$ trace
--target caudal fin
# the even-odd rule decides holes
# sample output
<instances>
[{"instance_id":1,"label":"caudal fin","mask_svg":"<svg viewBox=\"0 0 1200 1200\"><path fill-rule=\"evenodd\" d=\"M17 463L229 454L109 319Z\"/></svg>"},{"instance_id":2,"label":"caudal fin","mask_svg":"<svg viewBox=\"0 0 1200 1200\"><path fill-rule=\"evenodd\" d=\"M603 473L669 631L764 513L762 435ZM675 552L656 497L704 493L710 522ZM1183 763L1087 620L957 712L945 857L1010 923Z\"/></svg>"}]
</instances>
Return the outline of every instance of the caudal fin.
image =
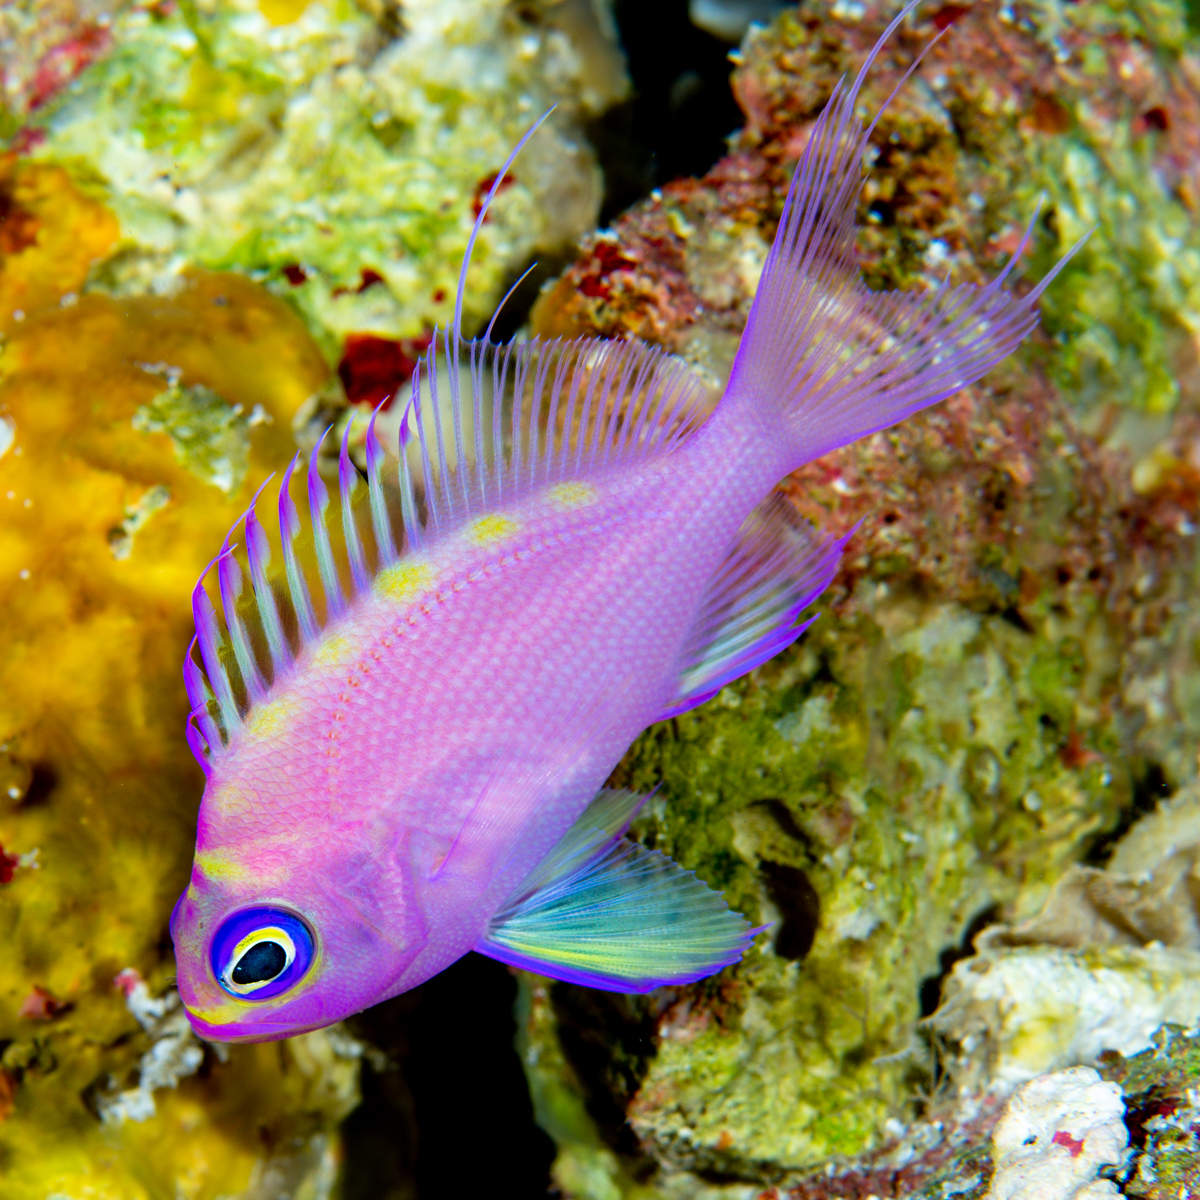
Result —
<instances>
[{"instance_id":1,"label":"caudal fin","mask_svg":"<svg viewBox=\"0 0 1200 1200\"><path fill-rule=\"evenodd\" d=\"M842 80L814 126L790 186L780 224L759 285L727 389L726 400L777 416L789 470L865 435L887 427L973 383L1004 358L1032 331L1038 320L1035 302L1083 242L1078 243L1033 290L1017 298L1002 286L1032 237L1032 222L1006 268L987 286L946 284L922 293L873 292L862 284L855 251L855 211L864 176L863 155L886 104L866 128L854 112L865 76L892 32L920 1L914 0L888 26L851 85ZM898 88L921 61L915 60Z\"/></svg>"}]
</instances>

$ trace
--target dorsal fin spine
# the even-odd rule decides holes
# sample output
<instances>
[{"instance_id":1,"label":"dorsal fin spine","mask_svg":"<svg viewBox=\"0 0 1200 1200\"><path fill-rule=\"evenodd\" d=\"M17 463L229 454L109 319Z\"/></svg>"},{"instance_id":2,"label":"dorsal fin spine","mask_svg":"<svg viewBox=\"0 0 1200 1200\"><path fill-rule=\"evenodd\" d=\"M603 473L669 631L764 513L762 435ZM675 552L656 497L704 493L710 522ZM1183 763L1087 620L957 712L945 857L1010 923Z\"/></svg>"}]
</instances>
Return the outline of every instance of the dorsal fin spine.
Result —
<instances>
[{"instance_id":1,"label":"dorsal fin spine","mask_svg":"<svg viewBox=\"0 0 1200 1200\"><path fill-rule=\"evenodd\" d=\"M368 475L368 485L372 524L378 556L377 570L392 565L397 557L391 522L387 512L381 474L386 455L375 429L377 416L390 397L385 397L373 412L367 430L365 445Z\"/></svg>"},{"instance_id":2,"label":"dorsal fin spine","mask_svg":"<svg viewBox=\"0 0 1200 1200\"><path fill-rule=\"evenodd\" d=\"M256 515L256 501L273 474L260 487L245 516L246 549L252 584L260 619L267 641L272 664L273 678L277 679L291 665L292 657L281 623L274 595L267 579L266 571L271 559L270 542Z\"/></svg>"},{"instance_id":3,"label":"dorsal fin spine","mask_svg":"<svg viewBox=\"0 0 1200 1200\"><path fill-rule=\"evenodd\" d=\"M435 329L429 355L429 371L430 407L436 444L436 476L425 475L426 493L438 492L438 527L442 524L443 511L447 521L452 520L454 515L454 506L449 490L449 482L441 408L441 399L438 392L439 372L437 358L437 330ZM419 421L418 428L420 436L427 436L427 429Z\"/></svg>"},{"instance_id":4,"label":"dorsal fin spine","mask_svg":"<svg viewBox=\"0 0 1200 1200\"><path fill-rule=\"evenodd\" d=\"M450 393L454 440L456 469L455 473L459 487L464 512L469 510L470 503L470 480L466 465L465 448L462 414L460 369L457 336L453 348L448 330L443 339L446 353L447 375ZM451 483L448 477L447 486Z\"/></svg>"},{"instance_id":5,"label":"dorsal fin spine","mask_svg":"<svg viewBox=\"0 0 1200 1200\"><path fill-rule=\"evenodd\" d=\"M339 489L343 530L355 593L360 594L370 589L370 578L361 537L353 513L353 497L360 483L358 472L350 459L348 450L349 438L357 413L354 413L346 424L339 452Z\"/></svg>"},{"instance_id":6,"label":"dorsal fin spine","mask_svg":"<svg viewBox=\"0 0 1200 1200\"><path fill-rule=\"evenodd\" d=\"M421 456L423 476L425 483L426 519L426 527L432 525L436 531L438 524L438 508L436 490L434 485L428 445L422 418L422 406L419 390L419 363L413 374L413 395L410 407L412 412ZM429 361L429 369L433 406L436 412L436 389L432 382L436 376L435 362ZM418 521L414 520L414 526L419 525Z\"/></svg>"},{"instance_id":7,"label":"dorsal fin spine","mask_svg":"<svg viewBox=\"0 0 1200 1200\"><path fill-rule=\"evenodd\" d=\"M410 548L417 549L421 544L421 532L416 505L410 465L408 458L408 447L412 432L409 421L415 399L419 394L421 364L419 360L414 369L412 380L412 397L403 411L398 430L398 474L400 483L402 516L406 541Z\"/></svg>"},{"instance_id":8,"label":"dorsal fin spine","mask_svg":"<svg viewBox=\"0 0 1200 1200\"><path fill-rule=\"evenodd\" d=\"M343 594L337 573L325 517L329 502L329 493L319 473L318 463L321 447L330 429L326 430L311 452L307 476L307 487L314 544L318 563L318 569L327 603L326 622L340 617L345 609Z\"/></svg>"},{"instance_id":9,"label":"dorsal fin spine","mask_svg":"<svg viewBox=\"0 0 1200 1200\"><path fill-rule=\"evenodd\" d=\"M281 540L290 595L299 625L301 644L309 643L316 638L318 631L311 595L298 563L295 551L294 543L301 530L301 522L297 508L290 494L290 485L293 474L301 459L298 452L284 473L279 492L279 513Z\"/></svg>"},{"instance_id":10,"label":"dorsal fin spine","mask_svg":"<svg viewBox=\"0 0 1200 1200\"><path fill-rule=\"evenodd\" d=\"M509 417L510 465L509 475L515 487L519 476L520 467L524 460L523 427L522 417L526 380L529 368L528 355L522 346L517 346L509 356L512 364L513 398ZM505 499L502 492L501 501Z\"/></svg>"},{"instance_id":11,"label":"dorsal fin spine","mask_svg":"<svg viewBox=\"0 0 1200 1200\"><path fill-rule=\"evenodd\" d=\"M606 467L609 463L610 453L615 441L619 421L618 406L615 402L615 396L627 394L629 377L634 367L635 354L628 354L622 366L619 379L615 385L614 404L608 406L608 395L605 396L605 407L611 407L606 418L600 440L597 447L600 453L600 464Z\"/></svg>"},{"instance_id":12,"label":"dorsal fin spine","mask_svg":"<svg viewBox=\"0 0 1200 1200\"><path fill-rule=\"evenodd\" d=\"M581 412L579 426L580 434L576 440L574 469L577 474L583 469L585 452L588 459L588 466L595 462L595 437L592 431L593 411L596 395L603 373L600 367L609 356L609 346L605 344L599 348L591 365L591 372ZM599 422L599 413L595 419Z\"/></svg>"},{"instance_id":13,"label":"dorsal fin spine","mask_svg":"<svg viewBox=\"0 0 1200 1200\"><path fill-rule=\"evenodd\" d=\"M548 353L542 356L534 376L534 384L530 393L531 401L528 406L526 441L526 448L528 456L528 483L531 487L536 485L539 448L541 443L537 409L537 404L532 401L544 391L546 378L551 367L552 359L556 359L561 352L562 339L555 339L550 345Z\"/></svg>"},{"instance_id":14,"label":"dorsal fin spine","mask_svg":"<svg viewBox=\"0 0 1200 1200\"><path fill-rule=\"evenodd\" d=\"M234 545L230 545L227 538L217 564L218 585L221 597L226 626L235 657L250 703L257 702L265 696L267 689L259 670L248 640L244 624L237 610L237 604L242 592L243 580L241 571L233 555Z\"/></svg>"},{"instance_id":15,"label":"dorsal fin spine","mask_svg":"<svg viewBox=\"0 0 1200 1200\"><path fill-rule=\"evenodd\" d=\"M215 610L202 582L217 560L213 560L203 573L193 593L192 603L194 620L202 659L209 682L213 690L224 727L227 740L241 724L240 715L228 676L220 659L219 649L221 640Z\"/></svg>"},{"instance_id":16,"label":"dorsal fin spine","mask_svg":"<svg viewBox=\"0 0 1200 1200\"><path fill-rule=\"evenodd\" d=\"M198 644L198 634L194 634L184 658L183 671L186 692L193 711L189 716L189 720L194 716L200 732L211 751L223 743L219 728L211 715L210 704L213 700L212 690L204 674L196 663L194 657L194 652Z\"/></svg>"},{"instance_id":17,"label":"dorsal fin spine","mask_svg":"<svg viewBox=\"0 0 1200 1200\"><path fill-rule=\"evenodd\" d=\"M185 735L188 745L206 777L212 776L212 768L210 757L211 752L209 744L194 723L198 714L194 712L189 714L185 726Z\"/></svg>"},{"instance_id":18,"label":"dorsal fin spine","mask_svg":"<svg viewBox=\"0 0 1200 1200\"><path fill-rule=\"evenodd\" d=\"M549 414L544 434L545 442L538 457L541 467L542 480L547 481L552 475L554 468L552 452L564 380L568 363L567 354L560 354L556 367ZM573 373L571 396L572 400L577 392L578 373ZM570 413L569 401L566 411Z\"/></svg>"},{"instance_id":19,"label":"dorsal fin spine","mask_svg":"<svg viewBox=\"0 0 1200 1200\"><path fill-rule=\"evenodd\" d=\"M475 459L475 483L481 500L486 504L488 497L488 473L484 444L483 421L483 371L488 355L488 347L484 343L473 342L471 353L471 374L473 394L473 440Z\"/></svg>"},{"instance_id":20,"label":"dorsal fin spine","mask_svg":"<svg viewBox=\"0 0 1200 1200\"><path fill-rule=\"evenodd\" d=\"M492 428L493 442L492 475L494 482L495 504L499 505L503 503L504 493L504 473L501 467L503 460L503 398L508 380L509 368L512 356L511 344L500 351L493 352L493 395Z\"/></svg>"}]
</instances>

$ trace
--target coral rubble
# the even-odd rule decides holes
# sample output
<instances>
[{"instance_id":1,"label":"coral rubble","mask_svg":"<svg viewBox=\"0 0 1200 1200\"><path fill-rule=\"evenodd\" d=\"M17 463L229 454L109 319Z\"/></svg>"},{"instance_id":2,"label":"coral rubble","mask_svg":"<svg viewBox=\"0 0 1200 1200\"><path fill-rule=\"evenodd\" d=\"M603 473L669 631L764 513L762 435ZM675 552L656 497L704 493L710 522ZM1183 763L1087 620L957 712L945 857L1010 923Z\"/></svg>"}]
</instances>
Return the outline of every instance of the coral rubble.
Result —
<instances>
[{"instance_id":1,"label":"coral rubble","mask_svg":"<svg viewBox=\"0 0 1200 1200\"><path fill-rule=\"evenodd\" d=\"M475 210L511 146L536 118L557 103L545 133L531 144L497 203L475 253L465 316L472 323L490 312L505 277L534 253L560 253L594 223L602 189L598 169L578 124L620 98L626 85L620 55L597 9L580 0L515 7L492 0L438 0L354 5L344 0L223 0L219 3L128 6L106 28L108 51L66 88L27 115L37 159L65 163L116 216L121 230L120 251L100 268L92 284L123 293L168 285L182 264L251 272L295 303L331 354L349 334L412 339L452 316L457 270Z\"/></svg>"}]
</instances>

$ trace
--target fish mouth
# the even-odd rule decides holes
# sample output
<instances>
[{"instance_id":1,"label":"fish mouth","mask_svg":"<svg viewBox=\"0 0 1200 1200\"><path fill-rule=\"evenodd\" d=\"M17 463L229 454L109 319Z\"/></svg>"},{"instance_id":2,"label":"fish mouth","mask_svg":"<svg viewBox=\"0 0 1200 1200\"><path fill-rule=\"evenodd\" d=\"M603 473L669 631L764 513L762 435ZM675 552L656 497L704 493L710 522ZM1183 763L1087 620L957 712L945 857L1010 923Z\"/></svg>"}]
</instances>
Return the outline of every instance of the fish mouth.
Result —
<instances>
[{"instance_id":1,"label":"fish mouth","mask_svg":"<svg viewBox=\"0 0 1200 1200\"><path fill-rule=\"evenodd\" d=\"M280 1040L316 1030L333 1022L320 1020L303 1024L270 1019L247 1022L239 1016L211 1021L185 1007L188 1020L195 1034L204 1041L227 1043L256 1043Z\"/></svg>"}]
</instances>

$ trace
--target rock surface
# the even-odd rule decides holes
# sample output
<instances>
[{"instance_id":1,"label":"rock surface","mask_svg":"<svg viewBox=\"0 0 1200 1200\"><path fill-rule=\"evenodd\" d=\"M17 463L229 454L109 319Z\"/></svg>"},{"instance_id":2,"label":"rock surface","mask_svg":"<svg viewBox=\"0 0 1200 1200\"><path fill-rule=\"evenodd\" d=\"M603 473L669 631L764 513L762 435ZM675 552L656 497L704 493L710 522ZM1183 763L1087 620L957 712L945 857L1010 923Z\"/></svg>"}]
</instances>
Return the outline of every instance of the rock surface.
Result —
<instances>
[{"instance_id":1,"label":"rock surface","mask_svg":"<svg viewBox=\"0 0 1200 1200\"><path fill-rule=\"evenodd\" d=\"M922 288L942 277L985 280L1003 264L1044 193L1025 279L1035 279L1094 222L1095 234L1046 295L1042 333L976 389L799 471L783 487L815 522L840 533L864 517L817 623L796 649L695 712L648 732L624 760L617 783L658 790L636 834L696 870L755 920L774 922L774 940L722 978L638 1005L542 987L531 1062L563 1061L559 1086L530 1071L544 1095L568 1085L591 1118L561 1136L558 1175L569 1195L604 1195L596 1136L618 1164L606 1178L625 1195L644 1185L666 1195L721 1178L731 1194L827 1171L844 1189L788 1182L797 1195L910 1195L954 1138L894 1150L925 1115L942 1113L943 1069L924 1052L943 978L985 924L1031 920L1076 863L1104 864L1123 828L1196 776L1200 705L1195 643L1196 379L1196 138L1200 64L1184 4L930 5L885 50L863 98L870 113L936 31L949 30L881 121L860 212L860 255L872 286ZM812 2L747 35L733 79L748 125L707 177L671 184L597 235L534 310L541 334L635 334L668 346L720 381L727 372L805 132L842 73L855 70L895 7ZM1016 1002L1007 1017L1013 1045L1043 1043L1006 1085L1119 1048L1134 1053L1163 1019L1194 1020L1200 968L1188 947L1159 948L1137 933L1117 947L1007 949L1004 963L1062 958L1091 996L1106 966L1124 981L1147 971L1135 1038ZM977 1158L987 1121L957 1108L947 1124ZM909 1154L903 1182L879 1183L887 1153ZM954 978L989 969L973 958Z\"/></svg>"}]
</instances>

